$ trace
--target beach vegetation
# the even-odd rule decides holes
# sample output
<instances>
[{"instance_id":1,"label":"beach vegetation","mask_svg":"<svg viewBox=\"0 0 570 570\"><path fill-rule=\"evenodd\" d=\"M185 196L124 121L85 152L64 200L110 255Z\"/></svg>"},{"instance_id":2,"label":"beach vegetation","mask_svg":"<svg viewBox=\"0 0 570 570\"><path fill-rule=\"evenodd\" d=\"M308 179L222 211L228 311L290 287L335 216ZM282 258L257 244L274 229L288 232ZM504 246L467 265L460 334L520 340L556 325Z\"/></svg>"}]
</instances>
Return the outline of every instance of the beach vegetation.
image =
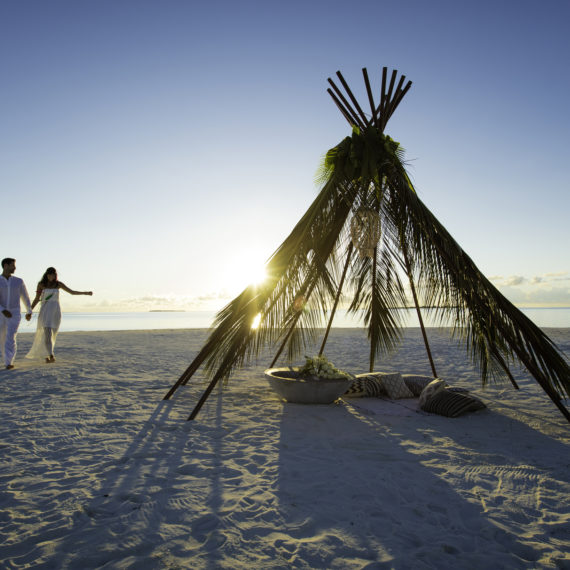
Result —
<instances>
[{"instance_id":1,"label":"beach vegetation","mask_svg":"<svg viewBox=\"0 0 570 570\"><path fill-rule=\"evenodd\" d=\"M339 369L323 355L316 355L318 356L311 357L305 356L305 364L299 368L299 376L302 377L308 376L326 379L339 379L343 378L350 379L351 375Z\"/></svg>"}]
</instances>

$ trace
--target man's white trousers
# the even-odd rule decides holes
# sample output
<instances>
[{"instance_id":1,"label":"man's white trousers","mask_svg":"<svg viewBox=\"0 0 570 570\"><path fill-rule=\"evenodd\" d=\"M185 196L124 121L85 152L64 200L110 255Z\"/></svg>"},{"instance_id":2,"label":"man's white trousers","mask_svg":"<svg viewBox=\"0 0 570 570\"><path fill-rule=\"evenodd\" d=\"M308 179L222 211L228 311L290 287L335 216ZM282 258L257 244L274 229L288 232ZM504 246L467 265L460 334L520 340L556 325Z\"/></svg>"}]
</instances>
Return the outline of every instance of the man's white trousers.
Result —
<instances>
[{"instance_id":1,"label":"man's white trousers","mask_svg":"<svg viewBox=\"0 0 570 570\"><path fill-rule=\"evenodd\" d=\"M4 359L6 365L12 365L15 358L17 347L16 336L21 319L21 312L12 312L12 317L8 318L0 313L0 342Z\"/></svg>"}]
</instances>

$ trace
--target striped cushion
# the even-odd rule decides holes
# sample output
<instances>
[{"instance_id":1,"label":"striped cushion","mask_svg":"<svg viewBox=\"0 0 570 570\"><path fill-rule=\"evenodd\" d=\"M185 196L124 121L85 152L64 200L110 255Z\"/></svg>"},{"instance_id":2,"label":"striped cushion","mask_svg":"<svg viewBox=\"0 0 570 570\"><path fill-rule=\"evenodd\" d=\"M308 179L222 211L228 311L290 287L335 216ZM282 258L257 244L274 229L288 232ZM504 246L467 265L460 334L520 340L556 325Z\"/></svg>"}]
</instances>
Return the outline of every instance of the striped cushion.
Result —
<instances>
[{"instance_id":1,"label":"striped cushion","mask_svg":"<svg viewBox=\"0 0 570 570\"><path fill-rule=\"evenodd\" d=\"M417 375L413 374L402 374L402 377L405 383L409 390L413 393L414 397L419 397L422 391L434 378L430 376Z\"/></svg>"},{"instance_id":2,"label":"striped cushion","mask_svg":"<svg viewBox=\"0 0 570 570\"><path fill-rule=\"evenodd\" d=\"M386 396L387 394L386 390L382 382L382 379L377 375L373 374L369 374L364 377L366 384L367 396L372 397L377 397Z\"/></svg>"},{"instance_id":3,"label":"striped cushion","mask_svg":"<svg viewBox=\"0 0 570 570\"><path fill-rule=\"evenodd\" d=\"M365 374L357 375L355 379L345 394L346 397L375 397L386 396L387 394L380 379L377 374L371 373L373 374Z\"/></svg>"},{"instance_id":4,"label":"striped cushion","mask_svg":"<svg viewBox=\"0 0 570 570\"><path fill-rule=\"evenodd\" d=\"M445 388L447 389L447 390L455 392L468 394L469 392L469 390L465 388L459 387L449 386Z\"/></svg>"},{"instance_id":5,"label":"striped cushion","mask_svg":"<svg viewBox=\"0 0 570 570\"><path fill-rule=\"evenodd\" d=\"M427 402L420 408L427 412L454 418L468 412L482 409L486 407L484 403L476 397L446 389L443 389L427 400Z\"/></svg>"},{"instance_id":6,"label":"striped cushion","mask_svg":"<svg viewBox=\"0 0 570 570\"><path fill-rule=\"evenodd\" d=\"M344 396L349 397L367 397L366 382L366 378L357 378L353 380L353 381L346 392L345 392Z\"/></svg>"}]
</instances>

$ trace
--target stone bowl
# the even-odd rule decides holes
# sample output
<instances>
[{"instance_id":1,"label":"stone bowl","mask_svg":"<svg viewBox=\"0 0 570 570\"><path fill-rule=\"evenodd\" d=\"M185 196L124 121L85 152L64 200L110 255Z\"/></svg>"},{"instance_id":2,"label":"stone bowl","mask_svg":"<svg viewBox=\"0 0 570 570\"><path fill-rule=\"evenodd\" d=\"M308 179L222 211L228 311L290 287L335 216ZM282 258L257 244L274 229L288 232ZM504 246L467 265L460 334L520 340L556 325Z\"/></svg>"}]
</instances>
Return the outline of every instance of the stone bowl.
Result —
<instances>
[{"instance_id":1,"label":"stone bowl","mask_svg":"<svg viewBox=\"0 0 570 570\"><path fill-rule=\"evenodd\" d=\"M282 398L290 403L317 404L328 404L332 403L348 390L352 382L350 378L330 379L319 378L314 376L306 377L300 377L297 370L289 368L273 368L265 370L264 374L266 379L273 390Z\"/></svg>"}]
</instances>

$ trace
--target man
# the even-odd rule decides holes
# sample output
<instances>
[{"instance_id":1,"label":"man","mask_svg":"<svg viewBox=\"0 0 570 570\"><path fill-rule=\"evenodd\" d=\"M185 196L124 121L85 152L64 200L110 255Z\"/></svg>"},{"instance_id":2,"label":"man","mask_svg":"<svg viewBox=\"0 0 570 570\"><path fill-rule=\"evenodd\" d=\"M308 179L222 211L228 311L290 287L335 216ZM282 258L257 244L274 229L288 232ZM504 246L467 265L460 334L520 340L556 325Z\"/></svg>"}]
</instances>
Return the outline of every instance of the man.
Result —
<instances>
[{"instance_id":1,"label":"man","mask_svg":"<svg viewBox=\"0 0 570 570\"><path fill-rule=\"evenodd\" d=\"M2 267L2 273L0 277L0 342L7 370L14 368L13 362L15 358L17 346L16 341L16 335L21 319L20 299L26 304L27 311L26 318L29 322L32 316L32 310L29 296L23 280L13 276L16 268L15 259L11 258L6 258L1 261Z\"/></svg>"}]
</instances>

